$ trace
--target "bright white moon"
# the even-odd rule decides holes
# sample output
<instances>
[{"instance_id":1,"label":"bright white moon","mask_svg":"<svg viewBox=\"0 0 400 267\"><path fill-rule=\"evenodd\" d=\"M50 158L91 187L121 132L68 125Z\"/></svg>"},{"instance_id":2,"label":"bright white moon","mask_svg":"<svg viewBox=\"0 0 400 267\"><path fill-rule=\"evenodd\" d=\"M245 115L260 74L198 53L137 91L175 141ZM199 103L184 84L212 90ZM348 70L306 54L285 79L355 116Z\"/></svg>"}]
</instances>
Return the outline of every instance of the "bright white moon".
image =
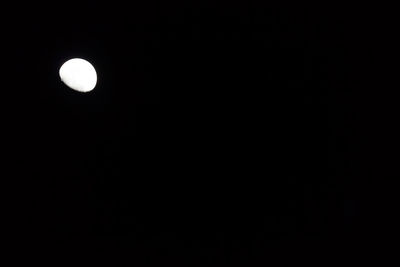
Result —
<instances>
[{"instance_id":1,"label":"bright white moon","mask_svg":"<svg viewBox=\"0 0 400 267\"><path fill-rule=\"evenodd\" d=\"M96 85L97 81L97 74L95 69L92 64L85 60L80 58L74 58L65 62L61 67L59 71L59 74L62 81L64 83L70 88L80 92L88 92L94 89Z\"/></svg>"}]
</instances>

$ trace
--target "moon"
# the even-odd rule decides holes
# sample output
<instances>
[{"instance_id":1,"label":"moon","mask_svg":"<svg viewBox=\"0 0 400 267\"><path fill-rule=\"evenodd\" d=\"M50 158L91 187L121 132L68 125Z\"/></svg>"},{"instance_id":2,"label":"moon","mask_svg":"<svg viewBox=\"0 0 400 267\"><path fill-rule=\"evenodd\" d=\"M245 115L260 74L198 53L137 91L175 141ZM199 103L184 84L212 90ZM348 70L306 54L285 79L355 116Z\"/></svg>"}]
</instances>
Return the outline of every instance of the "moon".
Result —
<instances>
[{"instance_id":1,"label":"moon","mask_svg":"<svg viewBox=\"0 0 400 267\"><path fill-rule=\"evenodd\" d=\"M62 82L70 88L77 91L85 93L92 91L95 87L97 83L97 74L95 69L92 64L85 60L80 58L74 58L67 61L60 67L59 74Z\"/></svg>"}]
</instances>

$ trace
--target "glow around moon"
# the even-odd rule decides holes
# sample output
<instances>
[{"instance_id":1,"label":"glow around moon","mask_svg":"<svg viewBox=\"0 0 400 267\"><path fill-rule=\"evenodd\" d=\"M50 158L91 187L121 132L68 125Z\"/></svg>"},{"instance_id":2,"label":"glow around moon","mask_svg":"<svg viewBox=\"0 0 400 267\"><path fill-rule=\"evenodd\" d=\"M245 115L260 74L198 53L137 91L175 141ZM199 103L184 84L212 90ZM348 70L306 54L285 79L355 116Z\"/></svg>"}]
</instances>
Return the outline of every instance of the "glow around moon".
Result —
<instances>
[{"instance_id":1,"label":"glow around moon","mask_svg":"<svg viewBox=\"0 0 400 267\"><path fill-rule=\"evenodd\" d=\"M95 69L92 64L85 60L80 58L74 58L65 62L61 67L59 71L59 75L63 83L72 89L81 92L87 92L92 91L95 87L97 83L97 74Z\"/></svg>"}]
</instances>

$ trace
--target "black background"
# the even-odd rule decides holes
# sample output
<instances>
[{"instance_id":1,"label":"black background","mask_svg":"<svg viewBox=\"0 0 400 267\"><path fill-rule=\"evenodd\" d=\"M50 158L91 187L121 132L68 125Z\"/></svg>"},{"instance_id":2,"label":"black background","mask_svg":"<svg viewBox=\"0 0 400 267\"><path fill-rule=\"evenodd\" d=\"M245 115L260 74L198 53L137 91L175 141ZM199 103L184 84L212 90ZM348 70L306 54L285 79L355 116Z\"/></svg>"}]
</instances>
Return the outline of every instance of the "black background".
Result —
<instances>
[{"instance_id":1,"label":"black background","mask_svg":"<svg viewBox=\"0 0 400 267\"><path fill-rule=\"evenodd\" d=\"M363 242L358 177L362 172L356 154L359 142L353 91L356 73L353 65L361 53L354 42L360 33L352 28L351 10L334 7L296 5L288 7L234 2L207 4L150 2L125 4L69 1L49 5L32 4L25 6L9 24L10 42L5 54L12 57L12 94L5 99L6 120L11 130L5 146L13 162L11 176L18 188L11 201L16 247L43 251L34 255L42 260L55 253L57 265L84 255L88 258L86 265L105 261L114 266L153 265L166 264L231 266L237 264L264 264L275 259L282 261L293 260L296 252L307 257L324 252L335 253L350 251ZM63 62L74 57L85 58L95 66L98 74L98 85L92 92L84 94L68 89L59 79L58 71Z\"/></svg>"}]
</instances>

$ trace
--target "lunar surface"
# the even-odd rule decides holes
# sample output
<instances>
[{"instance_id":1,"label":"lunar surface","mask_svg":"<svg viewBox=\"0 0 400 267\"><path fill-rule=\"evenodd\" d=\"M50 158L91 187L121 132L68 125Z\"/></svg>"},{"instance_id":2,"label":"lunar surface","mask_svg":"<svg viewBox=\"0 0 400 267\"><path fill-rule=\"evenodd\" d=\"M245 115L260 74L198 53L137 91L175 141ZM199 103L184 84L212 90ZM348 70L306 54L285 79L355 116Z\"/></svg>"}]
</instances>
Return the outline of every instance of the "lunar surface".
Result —
<instances>
[{"instance_id":1,"label":"lunar surface","mask_svg":"<svg viewBox=\"0 0 400 267\"><path fill-rule=\"evenodd\" d=\"M65 62L61 67L59 71L59 75L63 83L67 85L71 89L81 92L88 92L92 91L95 87L97 83L97 74L95 69L92 64L85 60L80 58L74 58Z\"/></svg>"}]
</instances>

